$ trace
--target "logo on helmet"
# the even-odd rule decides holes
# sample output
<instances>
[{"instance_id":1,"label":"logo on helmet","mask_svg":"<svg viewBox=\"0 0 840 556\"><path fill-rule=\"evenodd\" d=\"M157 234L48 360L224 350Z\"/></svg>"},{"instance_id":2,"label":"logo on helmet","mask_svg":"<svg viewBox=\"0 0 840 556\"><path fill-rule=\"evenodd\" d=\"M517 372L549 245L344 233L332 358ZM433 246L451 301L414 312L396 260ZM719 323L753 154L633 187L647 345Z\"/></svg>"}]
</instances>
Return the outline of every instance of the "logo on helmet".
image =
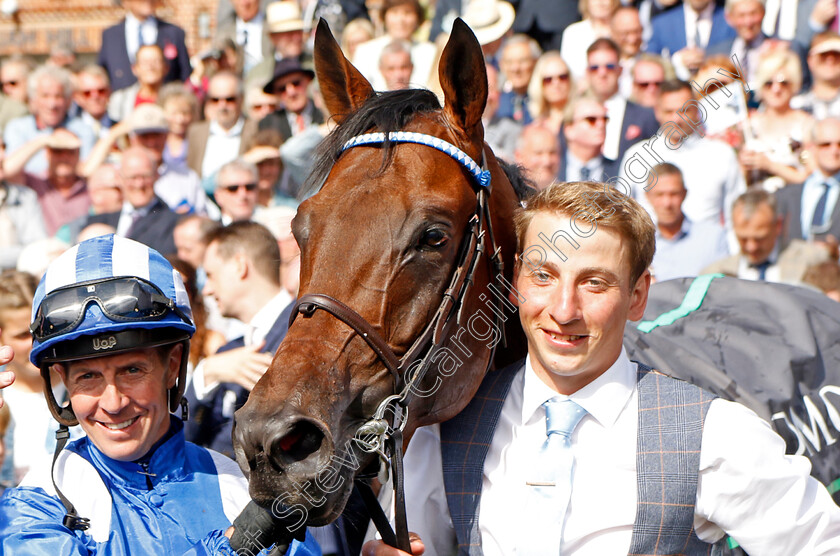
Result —
<instances>
[{"instance_id":1,"label":"logo on helmet","mask_svg":"<svg viewBox=\"0 0 840 556\"><path fill-rule=\"evenodd\" d=\"M105 350L113 348L117 342L116 338L113 336L109 336L105 337L93 337L93 349L98 351L99 350Z\"/></svg>"}]
</instances>

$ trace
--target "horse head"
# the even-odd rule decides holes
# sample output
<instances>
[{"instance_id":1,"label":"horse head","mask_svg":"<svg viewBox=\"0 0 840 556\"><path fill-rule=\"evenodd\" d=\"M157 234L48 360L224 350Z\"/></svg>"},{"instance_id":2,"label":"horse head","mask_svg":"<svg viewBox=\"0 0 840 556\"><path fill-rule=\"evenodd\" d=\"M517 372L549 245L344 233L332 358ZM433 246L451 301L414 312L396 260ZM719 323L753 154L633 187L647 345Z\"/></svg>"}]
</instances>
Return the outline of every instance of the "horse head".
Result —
<instances>
[{"instance_id":1,"label":"horse head","mask_svg":"<svg viewBox=\"0 0 840 556\"><path fill-rule=\"evenodd\" d=\"M234 438L237 460L250 479L250 494L259 504L302 524L323 525L339 515L351 491L354 474L376 461L377 423L404 427L405 443L416 428L455 416L473 396L507 327L508 343L524 346L509 295L515 245L512 213L519 200L501 165L484 143L482 117L487 95L486 72L480 46L467 26L458 19L440 61L439 76L445 100L443 108L433 93L423 90L376 93L366 79L347 61L323 20L318 27L315 43L316 71L326 106L338 125L321 146L307 184L319 191L301 204L292 226L301 250L300 298L292 323L269 368L236 415ZM408 410L395 408L408 387L410 391ZM520 357L522 350L504 351L510 359Z\"/></svg>"}]
</instances>

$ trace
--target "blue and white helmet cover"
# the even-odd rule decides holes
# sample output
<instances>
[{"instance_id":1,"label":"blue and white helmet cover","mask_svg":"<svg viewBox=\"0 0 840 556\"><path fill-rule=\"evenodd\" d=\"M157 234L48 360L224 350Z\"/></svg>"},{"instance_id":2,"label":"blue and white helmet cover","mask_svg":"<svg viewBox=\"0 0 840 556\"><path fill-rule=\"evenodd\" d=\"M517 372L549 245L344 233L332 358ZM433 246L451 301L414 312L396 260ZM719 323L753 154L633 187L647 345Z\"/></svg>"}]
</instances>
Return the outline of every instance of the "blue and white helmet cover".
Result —
<instances>
[{"instance_id":1,"label":"blue and white helmet cover","mask_svg":"<svg viewBox=\"0 0 840 556\"><path fill-rule=\"evenodd\" d=\"M157 286L166 297L175 301L178 308L192 321L192 314L186 290L180 273L157 251L139 242L113 235L107 235L90 239L73 246L50 264L35 293L32 309L32 322L46 295L57 289L86 281L119 277L136 277L144 279ZM41 342L34 340L30 356L30 361L38 367L41 353L54 344L73 340L84 335L94 335L136 328L173 328L185 331L191 336L195 331L194 325L183 321L177 314L171 311L160 319L127 322L110 320L96 303L89 303L86 308L84 320L74 329Z\"/></svg>"}]
</instances>

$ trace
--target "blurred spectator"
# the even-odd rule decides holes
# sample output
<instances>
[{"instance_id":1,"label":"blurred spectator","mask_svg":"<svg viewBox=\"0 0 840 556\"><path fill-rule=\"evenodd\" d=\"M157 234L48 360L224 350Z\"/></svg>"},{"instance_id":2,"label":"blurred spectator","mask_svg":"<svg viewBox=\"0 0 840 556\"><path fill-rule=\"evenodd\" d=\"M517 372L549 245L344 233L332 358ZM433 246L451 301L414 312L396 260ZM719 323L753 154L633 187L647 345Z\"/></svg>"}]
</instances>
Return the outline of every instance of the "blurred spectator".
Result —
<instances>
[{"instance_id":1,"label":"blurred spectator","mask_svg":"<svg viewBox=\"0 0 840 556\"><path fill-rule=\"evenodd\" d=\"M258 193L258 171L255 165L239 158L224 165L217 174L217 183L214 194L215 199L221 211L221 223L225 226L235 222L252 220L257 207Z\"/></svg>"},{"instance_id":2,"label":"blurred spectator","mask_svg":"<svg viewBox=\"0 0 840 556\"><path fill-rule=\"evenodd\" d=\"M79 237L80 233L87 223L88 217L95 214L104 214L121 210L123 200L119 172L115 165L105 164L95 170L87 181L87 189L90 200L90 206L89 213L75 219L60 228L55 235L64 242L73 245L80 242Z\"/></svg>"},{"instance_id":3,"label":"blurred spectator","mask_svg":"<svg viewBox=\"0 0 840 556\"><path fill-rule=\"evenodd\" d=\"M112 127L107 136L97 144L94 152L84 166L83 172L89 173L101 163L114 146L123 136L127 136L129 146L139 146L147 149L154 162L158 175L154 187L155 193L175 212L181 214L193 212L204 214L212 210L197 174L192 169L181 166L168 166L163 161L164 152L168 141L169 125L163 108L155 104L144 103L138 106L127 119Z\"/></svg>"},{"instance_id":4,"label":"blurred spectator","mask_svg":"<svg viewBox=\"0 0 840 556\"><path fill-rule=\"evenodd\" d=\"M632 73L632 93L630 100L635 103L645 107L653 108L660 93L660 88L666 77L665 69L663 61L660 57L647 54L642 54L633 66Z\"/></svg>"},{"instance_id":5,"label":"blurred spectator","mask_svg":"<svg viewBox=\"0 0 840 556\"><path fill-rule=\"evenodd\" d=\"M544 189L557 180L561 162L560 158L558 138L556 133L545 125L538 123L533 123L524 127L519 138L514 155L514 161L523 168L526 177L534 182L535 187L539 190Z\"/></svg>"},{"instance_id":6,"label":"blurred spectator","mask_svg":"<svg viewBox=\"0 0 840 556\"><path fill-rule=\"evenodd\" d=\"M533 120L542 122L559 135L562 126L564 111L574 87L573 81L568 67L558 51L547 51L537 61L528 88L528 110Z\"/></svg>"},{"instance_id":7,"label":"blurred spectator","mask_svg":"<svg viewBox=\"0 0 840 556\"><path fill-rule=\"evenodd\" d=\"M747 123L750 132L739 158L751 184L763 181L765 188L775 189L789 183L802 183L810 172L800 161L800 151L813 124L813 118L804 111L792 109L790 103L793 95L801 86L802 76L799 58L793 52L782 50L762 58L756 73L756 78L761 86L755 93L761 103L758 111L752 112ZM768 177L776 176L777 183L773 187Z\"/></svg>"},{"instance_id":8,"label":"blurred spectator","mask_svg":"<svg viewBox=\"0 0 840 556\"><path fill-rule=\"evenodd\" d=\"M308 94L308 89L314 77L314 72L301 66L298 61L291 59L283 59L276 64L273 77L264 88L264 92L275 95L279 102L280 108L259 122L259 129L274 129L280 134L284 141L293 136L299 134L311 126L324 123L324 118Z\"/></svg>"},{"instance_id":9,"label":"blurred spectator","mask_svg":"<svg viewBox=\"0 0 840 556\"><path fill-rule=\"evenodd\" d=\"M796 109L801 109L813 115L815 119L820 120L830 117L840 117L840 36L835 32L825 32L814 37L807 59L807 63L810 70L812 82L810 88L795 97L791 101L791 106Z\"/></svg>"},{"instance_id":10,"label":"blurred spectator","mask_svg":"<svg viewBox=\"0 0 840 556\"><path fill-rule=\"evenodd\" d=\"M196 330L190 341L189 367L190 371L194 370L198 363L206 357L213 354L225 343L225 339L219 332L207 328L207 320L208 316L203 297L197 286L196 277L196 268L191 264L175 256L170 255L167 259L180 274L187 292L192 312L192 319Z\"/></svg>"},{"instance_id":11,"label":"blurred spectator","mask_svg":"<svg viewBox=\"0 0 840 556\"><path fill-rule=\"evenodd\" d=\"M370 21L366 19L359 18L348 22L342 33L340 42L344 55L349 60L353 60L357 45L370 40L374 38L374 28Z\"/></svg>"},{"instance_id":12,"label":"blurred spectator","mask_svg":"<svg viewBox=\"0 0 840 556\"><path fill-rule=\"evenodd\" d=\"M767 36L762 31L761 27L765 12L765 0L727 0L725 6L725 17L727 22L738 34L734 37L729 37L715 43L709 43L705 55L723 54L730 58L734 56L740 67L740 74L753 89L762 85L758 76L762 53L766 55L770 42ZM793 92L799 91L797 87Z\"/></svg>"},{"instance_id":13,"label":"blurred spectator","mask_svg":"<svg viewBox=\"0 0 840 556\"><path fill-rule=\"evenodd\" d=\"M488 80L488 94L487 101L483 115L483 124L485 132L485 140L491 147L496 155L508 161L514 160L514 152L523 126L510 118L504 118L497 116L500 94L498 79L498 72L493 65L486 63L486 69Z\"/></svg>"},{"instance_id":14,"label":"blurred spectator","mask_svg":"<svg viewBox=\"0 0 840 556\"><path fill-rule=\"evenodd\" d=\"M266 93L262 90L262 87L251 87L246 90L244 100L244 111L246 118L254 121L259 122L266 116L277 110L278 106L278 102L275 95Z\"/></svg>"},{"instance_id":15,"label":"blurred spectator","mask_svg":"<svg viewBox=\"0 0 840 556\"><path fill-rule=\"evenodd\" d=\"M686 196L682 173L675 165L665 163L654 166L653 171L656 177L649 180L654 184L646 193L648 201L653 208L656 226L656 250L652 264L652 273L657 281L663 281L675 278L698 276L705 267L728 255L728 251L726 235L723 227L717 223L705 222L694 223L687 218L682 211L682 204Z\"/></svg>"},{"instance_id":16,"label":"blurred spectator","mask_svg":"<svg viewBox=\"0 0 840 556\"><path fill-rule=\"evenodd\" d=\"M33 68L33 63L27 58L20 55L13 55L0 63L0 85L4 94L26 106L28 103L28 77Z\"/></svg>"},{"instance_id":17,"label":"blurred spectator","mask_svg":"<svg viewBox=\"0 0 840 556\"><path fill-rule=\"evenodd\" d=\"M827 251L819 246L795 239L782 249L779 240L782 230L782 218L777 211L776 200L772 194L760 189L752 189L738 198L732 210L734 229L740 248L740 253L718 261L706 268L703 273L721 273L744 279L797 284L800 283L808 266L824 261L829 257Z\"/></svg>"},{"instance_id":18,"label":"blurred spectator","mask_svg":"<svg viewBox=\"0 0 840 556\"><path fill-rule=\"evenodd\" d=\"M0 135L2 135L7 123L13 119L24 116L29 113L27 106L20 102L0 92Z\"/></svg>"},{"instance_id":19,"label":"blurred spectator","mask_svg":"<svg viewBox=\"0 0 840 556\"><path fill-rule=\"evenodd\" d=\"M296 214L296 209L288 206L276 206L260 211L255 216L255 221L265 226L270 231L277 241L280 250L281 262L280 269L281 283L286 291L295 299L298 295L300 272L300 250L292 232L291 222Z\"/></svg>"},{"instance_id":20,"label":"blurred spectator","mask_svg":"<svg viewBox=\"0 0 840 556\"><path fill-rule=\"evenodd\" d=\"M167 71L166 61L162 49L158 46L153 44L140 47L137 51L135 61L130 68L137 79L135 83L113 93L109 102L108 111L110 117L115 121L121 121L127 118L137 106L147 103L156 103Z\"/></svg>"},{"instance_id":21,"label":"blurred spectator","mask_svg":"<svg viewBox=\"0 0 840 556\"><path fill-rule=\"evenodd\" d=\"M243 53L243 71L247 72L265 57L270 57L272 53L272 47L265 24L265 14L260 5L260 0L231 0L235 16L224 20L220 20L216 30L216 41L225 38L230 38L240 47Z\"/></svg>"},{"instance_id":22,"label":"blurred spectator","mask_svg":"<svg viewBox=\"0 0 840 556\"><path fill-rule=\"evenodd\" d=\"M815 168L813 172L803 183L784 187L777 192L778 202L778 214L784 218L782 246L786 246L795 239L833 243L840 241L840 205L837 201L840 194L840 119L830 117L815 124L812 138Z\"/></svg>"},{"instance_id":23,"label":"blurred spectator","mask_svg":"<svg viewBox=\"0 0 840 556\"><path fill-rule=\"evenodd\" d=\"M800 0L796 8L795 37L796 42L801 45L811 45L815 34L823 33L827 31L837 31L837 20L838 10L837 3L833 0ZM791 28L794 23L791 17L786 17L781 8L776 22L779 29L779 36L785 40L790 40ZM784 9L784 4L780 7Z\"/></svg>"},{"instance_id":24,"label":"blurred spectator","mask_svg":"<svg viewBox=\"0 0 840 556\"><path fill-rule=\"evenodd\" d=\"M31 115L11 120L4 129L4 140L9 157L14 156L16 151L32 141L52 134L55 128L66 128L77 136L81 143L81 159L84 160L90 152L96 140L92 130L79 118L71 118L68 114L74 89L71 74L65 69L42 65L29 75L28 81ZM46 154L35 149L37 154L29 158L24 171L44 177L47 169ZM7 175L14 176L20 171L20 167L12 168L8 166L11 158L7 158L5 168ZM38 143L32 143L29 148L36 148Z\"/></svg>"},{"instance_id":25,"label":"blurred spectator","mask_svg":"<svg viewBox=\"0 0 840 556\"><path fill-rule=\"evenodd\" d=\"M189 58L185 42L185 33L183 29L155 16L155 11L161 0L121 0L126 12L125 18L117 24L104 30L97 63L106 69L109 75L112 89L116 91L134 84L136 79L132 71L139 47L146 45L156 45L160 47L167 64L167 71L162 82L186 81L191 73Z\"/></svg>"},{"instance_id":26,"label":"blurred spectator","mask_svg":"<svg viewBox=\"0 0 840 556\"><path fill-rule=\"evenodd\" d=\"M724 142L702 136L702 119L690 85L677 79L662 83L661 93L655 107L656 118L661 127L659 133L648 140L633 145L626 153L620 165L620 184L631 189L631 194L652 214L654 213L643 192L655 163L669 162L681 169L687 193L682 212L693 222L710 221L718 223L724 222L727 229L731 229L731 208L734 201L747 188L734 150Z\"/></svg>"},{"instance_id":27,"label":"blurred spectator","mask_svg":"<svg viewBox=\"0 0 840 556\"><path fill-rule=\"evenodd\" d=\"M196 97L181 83L172 83L166 85L160 90L159 103L163 110L169 129L164 150L162 154L162 159L167 168L185 171L189 169L187 162L187 153L188 149L187 134L189 127L197 117L198 109Z\"/></svg>"},{"instance_id":28,"label":"blurred spectator","mask_svg":"<svg viewBox=\"0 0 840 556\"><path fill-rule=\"evenodd\" d=\"M225 71L231 72L238 77L242 76L242 51L231 38L225 38L213 43L211 48L198 54L193 60L194 68L187 84L196 96L197 101L201 104L205 102L210 79L218 73Z\"/></svg>"},{"instance_id":29,"label":"blurred spectator","mask_svg":"<svg viewBox=\"0 0 840 556\"><path fill-rule=\"evenodd\" d=\"M519 34L526 34L535 38L543 50L560 50L565 29L571 24L580 20L580 15L578 9L579 1L573 0L556 0L549 2L541 0L519 0L515 3L516 9L516 17L513 24L513 32Z\"/></svg>"},{"instance_id":30,"label":"blurred spectator","mask_svg":"<svg viewBox=\"0 0 840 556\"><path fill-rule=\"evenodd\" d=\"M501 52L500 69L506 80L502 88L497 116L510 118L519 123L526 125L532 121L532 117L528 110L528 86L537 60L541 54L540 47L534 39L523 35L513 35L504 42Z\"/></svg>"},{"instance_id":31,"label":"blurred spectator","mask_svg":"<svg viewBox=\"0 0 840 556\"><path fill-rule=\"evenodd\" d=\"M298 189L283 179L283 166L279 149L282 139L275 130L262 130L255 136L253 146L241 157L247 162L256 165L258 172L258 204L264 207L273 206L277 204L297 205L294 195Z\"/></svg>"},{"instance_id":32,"label":"blurred spectator","mask_svg":"<svg viewBox=\"0 0 840 556\"><path fill-rule=\"evenodd\" d=\"M560 51L572 74L577 79L584 77L587 64L586 49L598 38L609 38L611 34L610 22L613 14L619 5L619 0L579 0L579 8L584 20L572 24L567 27L563 34L562 47Z\"/></svg>"},{"instance_id":33,"label":"blurred spectator","mask_svg":"<svg viewBox=\"0 0 840 556\"><path fill-rule=\"evenodd\" d=\"M385 46L395 40L408 41L411 45L411 57L414 67L410 81L414 87L426 87L431 72L436 49L433 43L413 40L413 36L424 20L423 9L418 0L384 0L383 15L385 34L357 46L352 63L370 82L375 90L385 90L385 81L378 68L379 57Z\"/></svg>"},{"instance_id":34,"label":"blurred spectator","mask_svg":"<svg viewBox=\"0 0 840 556\"><path fill-rule=\"evenodd\" d=\"M213 176L220 167L244 152L250 138L257 130L257 123L242 117L242 81L231 72L220 72L212 77L209 83L206 111L207 120L193 123L188 130L188 144L187 163L205 182L205 192Z\"/></svg>"},{"instance_id":35,"label":"blurred spectator","mask_svg":"<svg viewBox=\"0 0 840 556\"><path fill-rule=\"evenodd\" d=\"M723 8L718 6L711 0L685 0L676 8L663 12L652 19L652 35L646 47L646 51L672 59L677 75L681 79L686 79L695 72L702 62L707 47L736 36L735 30L726 22Z\"/></svg>"},{"instance_id":36,"label":"blurred spectator","mask_svg":"<svg viewBox=\"0 0 840 556\"><path fill-rule=\"evenodd\" d=\"M265 86L275 72L275 65L282 60L293 60L303 65L311 65L310 57L304 51L304 39L303 30L305 26L301 16L300 8L296 0L282 0L268 4L266 14L266 25L270 40L271 49L246 75L246 81L249 86Z\"/></svg>"},{"instance_id":37,"label":"blurred spectator","mask_svg":"<svg viewBox=\"0 0 840 556\"><path fill-rule=\"evenodd\" d=\"M92 131L97 140L103 136L105 131L115 123L107 113L111 93L108 74L102 67L95 65L86 65L76 75L76 89L73 96L77 111L74 115L79 117Z\"/></svg>"},{"instance_id":38,"label":"blurred spectator","mask_svg":"<svg viewBox=\"0 0 840 556\"><path fill-rule=\"evenodd\" d=\"M803 283L816 287L832 300L840 302L840 265L835 261L825 261L821 263L809 266L806 271L802 279Z\"/></svg>"},{"instance_id":39,"label":"blurred spectator","mask_svg":"<svg viewBox=\"0 0 840 556\"><path fill-rule=\"evenodd\" d=\"M24 272L36 276L42 276L51 262L57 258L68 249L71 248L69 244L56 237L48 237L48 238L37 240L26 245L19 255L16 270L20 272Z\"/></svg>"},{"instance_id":40,"label":"blurred spectator","mask_svg":"<svg viewBox=\"0 0 840 556\"><path fill-rule=\"evenodd\" d=\"M97 237L113 234L116 232L115 227L102 223L91 223L84 227L79 233L77 238L77 242L82 242Z\"/></svg>"},{"instance_id":41,"label":"blurred spectator","mask_svg":"<svg viewBox=\"0 0 840 556\"><path fill-rule=\"evenodd\" d=\"M45 63L54 67L58 67L67 69L73 72L73 67L77 61L76 53L73 49L71 44L63 41L60 41L51 47L49 55Z\"/></svg>"},{"instance_id":42,"label":"blurred spectator","mask_svg":"<svg viewBox=\"0 0 840 556\"><path fill-rule=\"evenodd\" d=\"M2 161L5 156L5 150L0 143L0 270L14 269L21 251L27 244L47 237L46 229L36 193L30 189L21 185L14 185L7 182L4 178L2 168Z\"/></svg>"},{"instance_id":43,"label":"blurred spectator","mask_svg":"<svg viewBox=\"0 0 840 556\"><path fill-rule=\"evenodd\" d=\"M0 345L11 345L16 355L6 368L15 372L15 382L3 390L3 397L11 412L12 442L8 448L13 455L15 484L19 483L29 468L51 457L57 423L53 420L45 400L40 370L28 360L33 341L29 329L32 301L39 279L29 274L12 270L0 273ZM55 374L53 382L58 399L63 399L64 386Z\"/></svg>"},{"instance_id":44,"label":"blurred spectator","mask_svg":"<svg viewBox=\"0 0 840 556\"><path fill-rule=\"evenodd\" d=\"M638 9L632 6L619 6L613 13L610 23L610 37L620 48L620 63L622 71L619 83L620 94L626 98L630 98L632 94L632 73L636 63L641 54L641 49L643 38L643 28Z\"/></svg>"},{"instance_id":45,"label":"blurred spectator","mask_svg":"<svg viewBox=\"0 0 840 556\"><path fill-rule=\"evenodd\" d=\"M385 90L391 91L396 90L406 89L410 87L410 80L413 69L411 57L410 44L404 41L393 41L382 49L379 60L379 70L385 82Z\"/></svg>"},{"instance_id":46,"label":"blurred spectator","mask_svg":"<svg viewBox=\"0 0 840 556\"><path fill-rule=\"evenodd\" d=\"M612 160L620 160L629 147L639 141L652 136L657 132L659 125L652 109L629 101L619 93L619 80L622 70L619 60L619 48L611 39L598 39L587 48L587 73L590 89L607 110L609 118L603 150L605 157Z\"/></svg>"},{"instance_id":47,"label":"blurred spectator","mask_svg":"<svg viewBox=\"0 0 840 556\"><path fill-rule=\"evenodd\" d=\"M232 341L220 348L216 355L206 358L196 369L186 395L193 410L191 420L185 424L185 433L188 439L200 445L205 445L232 457L231 432L234 411L243 405L255 383L265 372L274 352L287 331L291 297L280 285L280 254L276 240L266 228L253 222L239 222L216 230L210 237L204 261L207 278L204 293L215 298L223 316L235 318L249 325L247 334Z\"/></svg>"},{"instance_id":48,"label":"blurred spectator","mask_svg":"<svg viewBox=\"0 0 840 556\"><path fill-rule=\"evenodd\" d=\"M120 211L90 216L87 224L96 222L108 224L117 230L117 235L130 238L145 244L164 254L172 254L176 251L173 238L173 232L177 219L176 214L169 209L163 200L155 195L154 186L158 176L156 163L147 148L136 146L123 151L120 171L124 202Z\"/></svg>"},{"instance_id":49,"label":"blurred spectator","mask_svg":"<svg viewBox=\"0 0 840 556\"><path fill-rule=\"evenodd\" d=\"M592 93L584 93L572 99L566 109L563 129L565 141L565 148L561 150L560 171L558 175L560 181L603 181L617 174L617 161L607 158L603 153L608 117L606 107Z\"/></svg>"},{"instance_id":50,"label":"blurred spectator","mask_svg":"<svg viewBox=\"0 0 840 556\"><path fill-rule=\"evenodd\" d=\"M206 217L197 215L191 215L180 218L174 230L174 240L177 250L177 257L187 262L199 271L197 281L198 287L203 287L204 278L202 270L204 254L210 232L219 227L219 223Z\"/></svg>"},{"instance_id":51,"label":"blurred spectator","mask_svg":"<svg viewBox=\"0 0 840 556\"><path fill-rule=\"evenodd\" d=\"M44 177L24 171L24 183L37 193L48 235L52 237L61 226L87 214L90 204L90 200L85 181L77 171L81 143L76 135L67 129L57 128L52 134L39 136L24 145L6 160L4 167L16 173L34 156L44 151L47 161L47 171Z\"/></svg>"},{"instance_id":52,"label":"blurred spectator","mask_svg":"<svg viewBox=\"0 0 840 556\"><path fill-rule=\"evenodd\" d=\"M486 61L498 69L498 54L504 40L509 33L515 17L514 7L508 2L501 0L471 0L466 3L463 19L474 33L480 44ZM450 32L454 17L447 25L446 32Z\"/></svg>"}]
</instances>

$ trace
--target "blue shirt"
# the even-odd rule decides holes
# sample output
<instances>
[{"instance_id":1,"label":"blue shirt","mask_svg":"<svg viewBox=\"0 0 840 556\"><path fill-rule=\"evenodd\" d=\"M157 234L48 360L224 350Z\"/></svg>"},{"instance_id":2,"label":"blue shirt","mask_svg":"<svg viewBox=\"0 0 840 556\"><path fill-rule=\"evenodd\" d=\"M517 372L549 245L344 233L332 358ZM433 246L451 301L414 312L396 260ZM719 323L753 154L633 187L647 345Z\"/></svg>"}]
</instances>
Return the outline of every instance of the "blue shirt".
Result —
<instances>
[{"instance_id":1,"label":"blue shirt","mask_svg":"<svg viewBox=\"0 0 840 556\"><path fill-rule=\"evenodd\" d=\"M38 130L34 115L29 115L11 120L4 129L3 136L8 154L12 153L24 144L39 136L52 134L55 128L46 127ZM86 160L96 141L96 137L92 129L79 118L67 118L57 127L62 127L74 133L81 140L80 160ZM29 160L24 168L25 172L44 178L48 169L45 149L41 149Z\"/></svg>"},{"instance_id":2,"label":"blue shirt","mask_svg":"<svg viewBox=\"0 0 840 556\"><path fill-rule=\"evenodd\" d=\"M685 217L680 232L672 238L668 239L662 236L658 228L656 232L656 250L652 264L652 271L657 281L663 281L675 278L697 276L705 267L719 259L728 256L728 250L725 231L722 226L708 221L692 222Z\"/></svg>"}]
</instances>

